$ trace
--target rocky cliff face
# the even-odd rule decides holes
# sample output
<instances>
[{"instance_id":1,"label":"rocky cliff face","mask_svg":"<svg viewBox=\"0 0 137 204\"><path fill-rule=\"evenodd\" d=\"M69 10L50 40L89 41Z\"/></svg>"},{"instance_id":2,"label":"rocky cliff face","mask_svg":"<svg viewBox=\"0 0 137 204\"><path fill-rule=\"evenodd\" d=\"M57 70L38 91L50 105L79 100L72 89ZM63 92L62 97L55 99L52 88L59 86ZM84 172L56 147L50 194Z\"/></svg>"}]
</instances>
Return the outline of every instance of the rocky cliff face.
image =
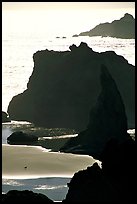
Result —
<instances>
[{"instance_id":1,"label":"rocky cliff face","mask_svg":"<svg viewBox=\"0 0 137 204\"><path fill-rule=\"evenodd\" d=\"M106 36L113 37L127 39L134 39L135 37L135 20L132 15L131 15L127 13L119 20L114 20L113 22L109 23L108 22L100 24L95 27L89 31L83 32L82 32L78 35L73 35L73 37L84 36L97 36L108 37Z\"/></svg>"},{"instance_id":2,"label":"rocky cliff face","mask_svg":"<svg viewBox=\"0 0 137 204\"><path fill-rule=\"evenodd\" d=\"M95 104L101 90L100 79L100 66L103 64L108 67L109 71L116 83L124 102L128 121L128 128L134 128L135 118L134 114L135 110L135 67L131 65L121 56L116 55L115 52L110 51L99 53L94 51L88 47L86 43L82 43L77 47L74 45L70 46L70 51L66 51L62 52L45 50L36 52L33 57L34 61L34 69L27 85L27 89L22 93L13 97L9 104L7 112L12 120L23 120L32 122L36 125L43 126L49 128L67 128L76 129L78 132L86 129L89 119L89 113L91 109Z\"/></svg>"},{"instance_id":3,"label":"rocky cliff face","mask_svg":"<svg viewBox=\"0 0 137 204\"><path fill-rule=\"evenodd\" d=\"M101 67L101 75L100 77L102 90L94 107L91 109L89 123L87 129L79 134L76 138L72 138L66 143L64 147L61 148L61 151L67 152L78 153L88 154L98 159L100 159L99 155L100 156L106 144L109 140L114 138L118 140L119 141L123 141L129 137L127 133L127 118L126 116L124 104L119 91L115 82L109 73L107 67L106 68L103 64Z\"/></svg>"}]
</instances>

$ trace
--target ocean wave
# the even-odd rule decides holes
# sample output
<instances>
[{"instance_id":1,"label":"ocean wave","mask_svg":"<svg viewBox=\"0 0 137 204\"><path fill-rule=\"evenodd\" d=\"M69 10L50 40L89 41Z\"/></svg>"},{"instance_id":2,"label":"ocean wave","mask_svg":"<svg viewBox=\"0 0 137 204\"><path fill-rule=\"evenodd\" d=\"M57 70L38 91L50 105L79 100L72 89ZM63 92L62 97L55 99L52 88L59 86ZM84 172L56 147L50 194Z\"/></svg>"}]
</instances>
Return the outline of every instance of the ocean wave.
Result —
<instances>
[{"instance_id":1,"label":"ocean wave","mask_svg":"<svg viewBox=\"0 0 137 204\"><path fill-rule=\"evenodd\" d=\"M63 139L68 138L77 137L78 135L79 134L75 134L71 135L65 135L57 136L45 137L47 136L43 137L40 137L39 140L48 139Z\"/></svg>"},{"instance_id":2,"label":"ocean wave","mask_svg":"<svg viewBox=\"0 0 137 204\"><path fill-rule=\"evenodd\" d=\"M67 188L67 185L51 186L49 185L39 185L39 186L34 188L34 189L41 190L47 189L48 190L53 190L54 188L54 190L58 189Z\"/></svg>"}]
</instances>

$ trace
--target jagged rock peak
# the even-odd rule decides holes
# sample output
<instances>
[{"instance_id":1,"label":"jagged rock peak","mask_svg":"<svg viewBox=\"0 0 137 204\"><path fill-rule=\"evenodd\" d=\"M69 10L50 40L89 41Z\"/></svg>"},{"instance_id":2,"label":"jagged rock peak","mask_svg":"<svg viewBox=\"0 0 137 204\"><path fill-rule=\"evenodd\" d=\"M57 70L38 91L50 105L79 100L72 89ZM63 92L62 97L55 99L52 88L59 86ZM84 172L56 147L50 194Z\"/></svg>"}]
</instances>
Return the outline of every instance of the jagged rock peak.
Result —
<instances>
[{"instance_id":1,"label":"jagged rock peak","mask_svg":"<svg viewBox=\"0 0 137 204\"><path fill-rule=\"evenodd\" d=\"M93 51L92 48L91 48L86 44L88 43L83 42L82 41L78 47L75 45L74 44L69 47L69 48L71 51L73 50L80 49L84 49L82 50L88 49L89 51L89 48L92 52Z\"/></svg>"},{"instance_id":2,"label":"jagged rock peak","mask_svg":"<svg viewBox=\"0 0 137 204\"><path fill-rule=\"evenodd\" d=\"M83 152L83 154L87 154L92 156L97 159L100 159L100 156L103 149L106 144L110 139L114 138L121 142L125 141L129 137L127 134L127 119L125 111L125 107L120 93L117 87L117 85L107 68L104 64L101 64L100 71L100 75L101 91L95 104L92 108L90 112L89 123L86 130L79 133L76 139L72 138L61 148L61 151L74 153L78 153Z\"/></svg>"},{"instance_id":3,"label":"jagged rock peak","mask_svg":"<svg viewBox=\"0 0 137 204\"><path fill-rule=\"evenodd\" d=\"M127 13L125 13L124 17L121 18L121 20L129 21L134 19L132 15Z\"/></svg>"},{"instance_id":4,"label":"jagged rock peak","mask_svg":"<svg viewBox=\"0 0 137 204\"><path fill-rule=\"evenodd\" d=\"M125 106L122 99L121 95L114 80L109 72L107 68L103 63L101 66L101 73L100 78L102 90L98 98L98 100L95 107L91 110L90 119L88 127L90 128L90 125L93 126L95 120L95 118L97 122L98 119L97 119L99 117L102 118L102 122L105 124L110 123L108 129L110 129L110 134L115 136L120 134L122 137L126 135L127 127L127 118L125 110ZM115 131L115 127L114 123L117 124L117 127ZM95 112L97 113L93 115L92 116L93 112ZM106 131L105 128L107 129L105 125L104 130L105 131ZM97 118L96 117L96 115L98 113L98 117ZM112 130L112 134L111 132Z\"/></svg>"}]
</instances>

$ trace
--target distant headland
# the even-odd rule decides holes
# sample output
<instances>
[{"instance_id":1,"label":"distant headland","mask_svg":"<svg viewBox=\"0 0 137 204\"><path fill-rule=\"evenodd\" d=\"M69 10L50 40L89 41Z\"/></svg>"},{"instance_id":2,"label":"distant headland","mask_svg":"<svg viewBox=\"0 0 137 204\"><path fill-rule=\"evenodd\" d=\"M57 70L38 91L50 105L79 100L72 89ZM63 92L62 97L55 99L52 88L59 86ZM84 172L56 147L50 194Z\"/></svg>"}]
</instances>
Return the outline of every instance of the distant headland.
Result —
<instances>
[{"instance_id":1,"label":"distant headland","mask_svg":"<svg viewBox=\"0 0 137 204\"><path fill-rule=\"evenodd\" d=\"M84 32L82 32L79 34L73 35L73 37L84 36L90 36L88 37L96 36L109 37L113 37L127 39L134 39L135 37L135 18L130 14L126 13L123 17L118 20L115 20L110 23L106 22L107 23L102 23L98 25L92 29L88 31Z\"/></svg>"}]
</instances>

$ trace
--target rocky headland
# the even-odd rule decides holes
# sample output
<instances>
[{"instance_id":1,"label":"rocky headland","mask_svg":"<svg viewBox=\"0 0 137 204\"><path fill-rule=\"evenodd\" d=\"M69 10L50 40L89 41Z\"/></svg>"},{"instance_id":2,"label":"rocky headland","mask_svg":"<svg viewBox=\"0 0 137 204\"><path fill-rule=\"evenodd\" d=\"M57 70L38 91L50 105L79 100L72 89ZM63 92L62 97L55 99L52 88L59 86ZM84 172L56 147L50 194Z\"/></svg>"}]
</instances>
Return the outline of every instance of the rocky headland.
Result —
<instances>
[{"instance_id":1,"label":"rocky headland","mask_svg":"<svg viewBox=\"0 0 137 204\"><path fill-rule=\"evenodd\" d=\"M111 37L127 39L135 39L135 21L134 17L130 14L126 13L123 17L118 20L115 20L110 23L106 22L107 23L102 23L98 25L92 29L88 31L84 32L82 32L79 34L73 35L73 37L83 36L87 36L91 37L94 36Z\"/></svg>"},{"instance_id":2,"label":"rocky headland","mask_svg":"<svg viewBox=\"0 0 137 204\"><path fill-rule=\"evenodd\" d=\"M27 85L27 89L23 92L13 97L9 104L7 112L12 120L30 121L36 125L51 128L67 128L74 129L78 131L81 131L86 129L89 119L89 112L94 106L101 91L100 76L100 71L101 63L108 67L109 72L115 81L123 100L128 121L128 128L135 128L135 67L127 62L125 58L116 54L115 52L111 51L102 52L102 53L95 52L85 43L81 43L78 47L74 45L70 46L70 51L64 51L62 52L50 50L37 51L33 56L34 64L34 68Z\"/></svg>"}]
</instances>

